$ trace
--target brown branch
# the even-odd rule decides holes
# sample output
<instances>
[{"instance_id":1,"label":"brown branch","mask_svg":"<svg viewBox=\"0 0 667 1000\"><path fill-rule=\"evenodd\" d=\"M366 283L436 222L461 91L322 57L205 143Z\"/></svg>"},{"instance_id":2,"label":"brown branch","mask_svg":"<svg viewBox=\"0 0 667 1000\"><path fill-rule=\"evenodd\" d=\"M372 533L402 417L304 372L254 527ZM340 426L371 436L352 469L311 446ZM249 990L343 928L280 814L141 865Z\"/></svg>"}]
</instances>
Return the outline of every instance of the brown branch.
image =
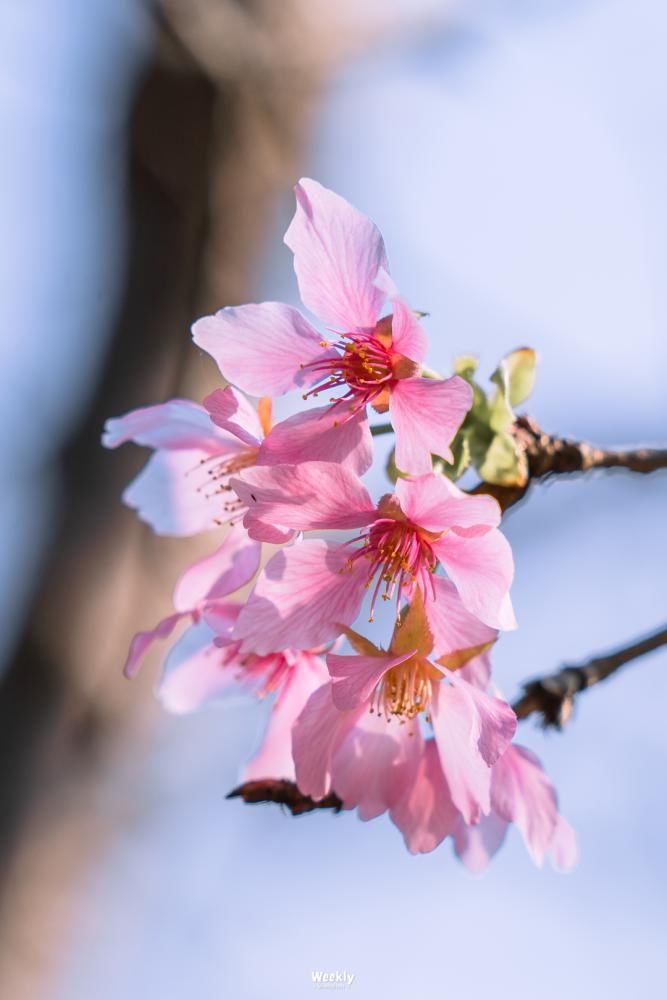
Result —
<instances>
[{"instance_id":1,"label":"brown branch","mask_svg":"<svg viewBox=\"0 0 667 1000\"><path fill-rule=\"evenodd\" d=\"M518 719L523 719L534 713L541 713L544 727L562 728L570 717L575 696L580 692L606 679L627 663L667 644L667 626L658 631L621 649L592 659L580 665L566 665L555 674L532 680L523 685L523 694L513 706Z\"/></svg>"},{"instance_id":2,"label":"brown branch","mask_svg":"<svg viewBox=\"0 0 667 1000\"><path fill-rule=\"evenodd\" d=\"M580 692L606 679L627 663L667 644L667 626L658 631L619 650L592 659L580 665L566 665L557 673L525 683L522 695L512 707L519 719L524 719L534 713L541 714L544 727L562 728L570 717L575 696ZM263 779L248 782L239 786L228 794L227 798L240 798L247 803L273 802L284 805L294 816L320 809L330 809L338 813L344 808L341 800L333 791L319 802L301 793L295 783L285 780Z\"/></svg>"},{"instance_id":3,"label":"brown branch","mask_svg":"<svg viewBox=\"0 0 667 1000\"><path fill-rule=\"evenodd\" d=\"M318 809L331 809L335 812L340 812L344 804L333 792L317 802L307 795L302 794L295 783L282 779L263 779L246 782L233 790L225 797L229 799L239 797L246 803L254 804L264 802L273 802L286 806L293 815L298 815Z\"/></svg>"},{"instance_id":4,"label":"brown branch","mask_svg":"<svg viewBox=\"0 0 667 1000\"><path fill-rule=\"evenodd\" d=\"M585 472L597 469L609 469L616 468L644 474L667 468L667 448L604 449L585 443L550 435L542 431L534 419L528 416L521 416L516 421L512 430L519 449L525 454L528 466L528 477L525 485L513 486L504 486L487 483L481 483L473 489L472 493L484 493L494 496L505 511L525 496L532 482L545 479L550 476Z\"/></svg>"}]
</instances>

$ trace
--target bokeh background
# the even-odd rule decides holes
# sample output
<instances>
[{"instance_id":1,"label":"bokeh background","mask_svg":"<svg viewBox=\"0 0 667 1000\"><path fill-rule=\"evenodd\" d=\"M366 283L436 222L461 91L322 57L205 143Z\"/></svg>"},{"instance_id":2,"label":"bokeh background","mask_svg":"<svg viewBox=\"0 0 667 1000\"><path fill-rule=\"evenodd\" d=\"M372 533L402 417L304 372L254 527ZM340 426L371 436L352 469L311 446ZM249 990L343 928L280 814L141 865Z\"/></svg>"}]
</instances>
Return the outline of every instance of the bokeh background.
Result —
<instances>
[{"instance_id":1,"label":"bokeh background","mask_svg":"<svg viewBox=\"0 0 667 1000\"><path fill-rule=\"evenodd\" d=\"M2 294L0 298L0 544L0 648L5 666L0 695L0 996L57 1000L293 999L313 996L311 970L348 970L357 997L623 998L664 994L667 652L652 655L581 698L567 732L547 735L523 722L520 739L540 755L559 789L562 810L579 832L580 860L572 875L534 869L515 831L486 874L471 878L444 845L430 856L411 858L388 819L362 825L354 815L290 817L270 806L247 807L224 798L260 737L268 706L242 702L189 718L164 717L151 697L155 660L131 686L119 674L129 636L165 611L175 573L211 540L156 540L119 504L119 491L144 458L136 448L104 454L98 445L103 417L176 394L200 397L217 383L212 363L189 344L188 323L204 311L247 299L297 299L290 255L280 240L293 209L291 185L305 173L338 190L375 219L385 235L394 275L410 302L428 312L433 366L446 371L456 353L475 352L486 375L511 348L530 344L540 352L540 375L529 409L546 429L605 444L664 442L667 437L666 359L667 173L667 15L662 0L356 0L177 0L154 6L134 0L5 0L0 7L0 191ZM505 522L518 562L514 595L520 628L497 644L495 676L510 698L523 679L631 640L666 619L667 478L606 474L540 487Z\"/></svg>"}]
</instances>

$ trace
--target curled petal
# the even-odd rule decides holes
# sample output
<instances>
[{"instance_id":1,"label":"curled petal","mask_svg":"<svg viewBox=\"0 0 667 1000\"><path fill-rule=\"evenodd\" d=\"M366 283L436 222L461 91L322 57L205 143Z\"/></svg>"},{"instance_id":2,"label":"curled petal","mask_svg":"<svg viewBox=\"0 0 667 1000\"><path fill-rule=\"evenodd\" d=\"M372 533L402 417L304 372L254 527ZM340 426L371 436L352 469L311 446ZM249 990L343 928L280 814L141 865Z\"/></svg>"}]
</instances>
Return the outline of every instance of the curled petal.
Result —
<instances>
[{"instance_id":1,"label":"curled petal","mask_svg":"<svg viewBox=\"0 0 667 1000\"><path fill-rule=\"evenodd\" d=\"M258 569L262 544L249 538L246 532L238 525L229 529L224 541L213 553L197 561L181 574L176 585L173 598L175 607L178 611L186 612L205 602L219 600L243 586L254 576Z\"/></svg>"},{"instance_id":2,"label":"curled petal","mask_svg":"<svg viewBox=\"0 0 667 1000\"><path fill-rule=\"evenodd\" d=\"M124 675L128 678L134 677L138 671L144 658L152 644L157 640L167 639L177 624L184 616L178 613L173 614L162 620L151 630L143 631L136 634L132 640L123 671Z\"/></svg>"},{"instance_id":3,"label":"curled petal","mask_svg":"<svg viewBox=\"0 0 667 1000\"><path fill-rule=\"evenodd\" d=\"M407 660L414 654L415 650L397 655L391 654L375 656L329 654L326 659L327 666L332 679L332 695L336 707L342 710L352 709L363 703L368 703L372 693L384 674L393 667Z\"/></svg>"},{"instance_id":4,"label":"curled petal","mask_svg":"<svg viewBox=\"0 0 667 1000\"><path fill-rule=\"evenodd\" d=\"M247 399L237 390L232 385L225 388L216 390L205 398L203 404L211 419L215 425L233 435L251 448L258 448L263 436L262 428L257 412Z\"/></svg>"}]
</instances>

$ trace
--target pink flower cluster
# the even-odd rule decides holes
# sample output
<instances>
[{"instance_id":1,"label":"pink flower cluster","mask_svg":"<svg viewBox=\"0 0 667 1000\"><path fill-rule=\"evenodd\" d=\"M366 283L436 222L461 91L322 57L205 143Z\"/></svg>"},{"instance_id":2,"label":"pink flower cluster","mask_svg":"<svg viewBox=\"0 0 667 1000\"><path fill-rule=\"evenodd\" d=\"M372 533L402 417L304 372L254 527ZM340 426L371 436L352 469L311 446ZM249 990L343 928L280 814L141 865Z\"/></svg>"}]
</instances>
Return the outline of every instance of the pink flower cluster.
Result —
<instances>
[{"instance_id":1,"label":"pink flower cluster","mask_svg":"<svg viewBox=\"0 0 667 1000\"><path fill-rule=\"evenodd\" d=\"M510 546L499 529L501 509L489 495L468 495L432 466L432 454L451 460L450 445L472 403L471 387L461 377L435 378L422 371L428 342L418 317L400 296L390 276L383 240L375 225L341 197L308 178L296 185L297 210L286 234L303 303L323 324L322 334L295 308L274 302L226 308L193 324L193 341L214 359L227 383L198 404L179 398L108 420L103 443L112 449L129 440L154 450L145 467L125 491L123 500L160 534L183 536L216 529L222 536L213 552L186 569L176 583L171 614L132 641L124 673L132 677L152 643L182 630L165 657L157 694L167 709L184 713L224 698L231 689L275 696L262 745L245 769L244 778L287 778L316 800L333 791L364 820L388 812L411 852L428 852L449 836L459 857L473 870L481 869L500 846L510 822L518 827L536 864L549 852L560 867L569 868L576 854L572 830L558 812L556 794L533 753L512 743L517 720L509 704L490 691L490 652L500 630L516 627L509 592L514 569ZM401 474L393 490L373 499L361 478L374 462L367 408L388 413L395 436L395 463ZM362 610L370 621L384 601L393 608L393 632L383 648L353 628ZM271 398L295 391L306 406L272 426ZM262 567L262 547L268 543L274 550ZM252 587L246 600L233 596L247 585ZM325 405L310 405L323 393Z\"/></svg>"}]
</instances>

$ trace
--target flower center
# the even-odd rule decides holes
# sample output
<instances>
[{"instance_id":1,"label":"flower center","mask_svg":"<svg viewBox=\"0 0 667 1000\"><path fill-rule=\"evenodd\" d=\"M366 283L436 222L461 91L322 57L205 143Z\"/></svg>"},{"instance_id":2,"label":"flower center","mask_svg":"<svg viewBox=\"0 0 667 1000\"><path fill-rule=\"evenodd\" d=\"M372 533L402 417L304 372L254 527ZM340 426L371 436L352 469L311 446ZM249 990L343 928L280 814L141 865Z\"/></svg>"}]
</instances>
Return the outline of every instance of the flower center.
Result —
<instances>
[{"instance_id":1,"label":"flower center","mask_svg":"<svg viewBox=\"0 0 667 1000\"><path fill-rule=\"evenodd\" d=\"M370 563L366 587L370 588L377 576L371 600L369 621L373 622L376 599L380 596L385 602L396 595L396 610L399 617L401 596L408 596L415 584L419 584L424 594L428 585L433 586L431 576L438 562L428 535L405 519L399 520L391 516L377 518L368 530L352 541L364 543L349 557L347 565L350 569L358 559L366 559Z\"/></svg>"},{"instance_id":2,"label":"flower center","mask_svg":"<svg viewBox=\"0 0 667 1000\"><path fill-rule=\"evenodd\" d=\"M315 398L322 392L343 388L347 390L340 398L330 400L333 404L332 409L348 400L351 412L355 412L382 395L394 379L391 350L374 334L351 333L343 335L334 345L322 340L321 346L338 350L337 355L302 365L303 369L311 369L319 375L318 383L302 397L306 399L311 396Z\"/></svg>"},{"instance_id":3,"label":"flower center","mask_svg":"<svg viewBox=\"0 0 667 1000\"><path fill-rule=\"evenodd\" d=\"M420 713L428 711L431 699L433 683L440 679L438 673L427 661L414 658L391 669L384 676L372 696L370 711L374 712L390 721L392 716L400 717L401 723L412 719Z\"/></svg>"}]
</instances>

